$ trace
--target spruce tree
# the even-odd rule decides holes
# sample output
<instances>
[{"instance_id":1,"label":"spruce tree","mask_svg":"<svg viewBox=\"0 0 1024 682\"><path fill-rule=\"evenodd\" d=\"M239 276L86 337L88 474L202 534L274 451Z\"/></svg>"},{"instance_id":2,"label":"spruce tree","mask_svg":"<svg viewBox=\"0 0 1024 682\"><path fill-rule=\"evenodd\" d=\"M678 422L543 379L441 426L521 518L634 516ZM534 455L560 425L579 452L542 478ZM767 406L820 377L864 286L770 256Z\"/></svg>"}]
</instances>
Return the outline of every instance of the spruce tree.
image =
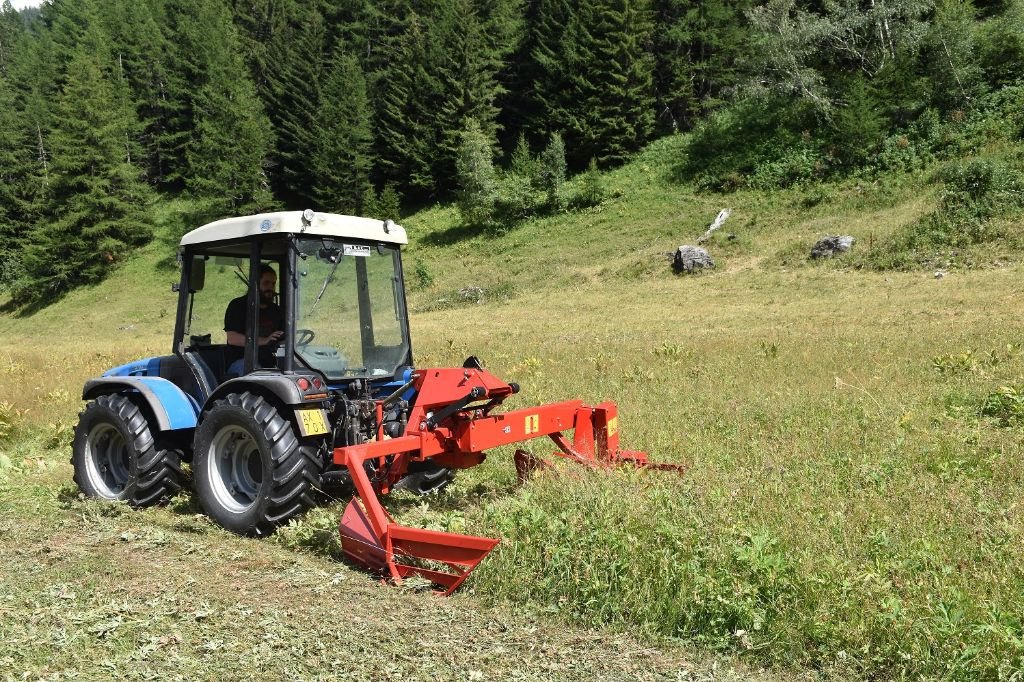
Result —
<instances>
[{"instance_id":1,"label":"spruce tree","mask_svg":"<svg viewBox=\"0 0 1024 682\"><path fill-rule=\"evenodd\" d=\"M122 261L132 248L144 243L151 237L149 207L152 196L137 167L129 163L125 134L137 125L132 112L120 107L117 77L107 41L95 14L87 10L79 41L70 54L54 118L50 203L45 220L40 221L32 232L22 260L25 275L13 285L16 301L31 308L51 301L78 285L99 281L113 266Z\"/></svg>"},{"instance_id":2,"label":"spruce tree","mask_svg":"<svg viewBox=\"0 0 1024 682\"><path fill-rule=\"evenodd\" d=\"M452 173L467 121L474 120L488 139L494 139L498 133L497 116L499 112L496 102L506 91L499 79L507 55L512 51L518 31L519 3L506 0L483 2L476 0L451 0L438 4L430 26L430 44L445 46L437 55L439 60L436 68L440 93L433 117L433 126L439 134L439 148L433 175L443 187Z\"/></svg>"},{"instance_id":3,"label":"spruce tree","mask_svg":"<svg viewBox=\"0 0 1024 682\"><path fill-rule=\"evenodd\" d=\"M546 195L549 211L560 212L566 208L567 202L564 185L565 185L567 167L565 146L562 136L557 132L551 134L548 144L540 156L540 184Z\"/></svg>"},{"instance_id":4,"label":"spruce tree","mask_svg":"<svg viewBox=\"0 0 1024 682\"><path fill-rule=\"evenodd\" d=\"M493 151L494 141L481 128L477 121L470 119L461 134L456 167L458 188L457 197L457 204L463 220L469 226L487 226L493 221L497 197L497 183L493 160Z\"/></svg>"},{"instance_id":5,"label":"spruce tree","mask_svg":"<svg viewBox=\"0 0 1024 682\"><path fill-rule=\"evenodd\" d=\"M0 286L7 286L20 276L22 255L31 227L42 217L49 200L50 172L52 157L50 130L55 84L57 80L55 51L47 31L28 32L17 13L7 5L0 13L0 25L6 47L0 71L0 215Z\"/></svg>"},{"instance_id":6,"label":"spruce tree","mask_svg":"<svg viewBox=\"0 0 1024 682\"><path fill-rule=\"evenodd\" d=\"M183 11L179 19L179 36L189 51L190 81L195 91L191 98L192 130L184 149L188 172L185 187L202 202L201 211L206 218L267 210L274 204L267 180L265 165L272 145L272 131L242 57L241 42L226 8L220 4L198 0L180 1Z\"/></svg>"},{"instance_id":7,"label":"spruce tree","mask_svg":"<svg viewBox=\"0 0 1024 682\"><path fill-rule=\"evenodd\" d=\"M571 156L579 164L594 156L603 165L621 164L651 138L654 120L653 63L649 51L649 42L652 26L649 0L605 0L597 10L592 31L594 59L589 78L580 82L579 91L583 97L582 110L576 119L587 122L583 128L576 131L579 136L578 148L571 150Z\"/></svg>"},{"instance_id":8,"label":"spruce tree","mask_svg":"<svg viewBox=\"0 0 1024 682\"><path fill-rule=\"evenodd\" d=\"M371 116L364 77L360 65L354 56L337 53L331 65L323 86L323 95L313 127L315 146L310 162L313 179L313 192L319 205L329 210L360 214L364 209L362 204L368 186L371 167L372 141Z\"/></svg>"},{"instance_id":9,"label":"spruce tree","mask_svg":"<svg viewBox=\"0 0 1024 682\"><path fill-rule=\"evenodd\" d=\"M19 256L22 228L15 222L19 218L16 206L18 200L15 188L20 180L18 172L19 165L18 138L23 125L21 112L17 110L11 71L11 60L21 32L19 18L9 1L5 0L0 9L0 288L5 287L10 280L14 278L17 267L15 263Z\"/></svg>"},{"instance_id":10,"label":"spruce tree","mask_svg":"<svg viewBox=\"0 0 1024 682\"><path fill-rule=\"evenodd\" d=\"M654 84L657 100L656 109L659 129L667 131L686 130L693 127L702 116L726 103L726 93L743 82L747 74L744 62L750 55L749 44L750 30L744 14L752 5L752 0L707 0L697 3L686 0L654 0L655 27L651 49L655 62Z\"/></svg>"},{"instance_id":11,"label":"spruce tree","mask_svg":"<svg viewBox=\"0 0 1024 682\"><path fill-rule=\"evenodd\" d=\"M173 51L168 35L168 23L159 0L117 1L100 4L104 26L111 38L118 77L128 83L130 98L123 104L134 108L140 121L132 143L143 159L148 181L159 188L173 188L178 175L183 170L173 154L175 146L175 122L180 120L186 103L180 95L183 89L178 82L179 75L174 72Z\"/></svg>"},{"instance_id":12,"label":"spruce tree","mask_svg":"<svg viewBox=\"0 0 1024 682\"><path fill-rule=\"evenodd\" d=\"M431 52L441 48L428 42L422 20L412 12L402 33L390 39L389 60L376 75L376 138L378 162L384 179L398 184L405 192L423 197L432 195L436 188L433 167L438 147L438 132L430 123L441 89L437 79L430 71Z\"/></svg>"},{"instance_id":13,"label":"spruce tree","mask_svg":"<svg viewBox=\"0 0 1024 682\"><path fill-rule=\"evenodd\" d=\"M537 105L532 126L534 132L564 130L567 155L571 166L582 167L592 156L606 163L619 163L648 139L653 129L653 66L648 45L652 26L649 0L585 0L576 4L564 0L540 0L531 39L533 46L531 56L537 76L534 91Z\"/></svg>"},{"instance_id":14,"label":"spruce tree","mask_svg":"<svg viewBox=\"0 0 1024 682\"><path fill-rule=\"evenodd\" d=\"M299 26L282 28L279 35L273 37L278 47L276 60L264 66L265 85L263 97L275 135L274 151L272 155L272 177L275 194L288 205L297 208L311 205L316 198L313 188L315 181L312 165L318 144L315 120L322 100L322 91L328 68L327 33L322 16L315 8L310 8Z\"/></svg>"},{"instance_id":15,"label":"spruce tree","mask_svg":"<svg viewBox=\"0 0 1024 682\"><path fill-rule=\"evenodd\" d=\"M376 212L373 216L386 220L386 219L399 220L401 217L401 205L402 199L400 194L394 183L386 183L377 199Z\"/></svg>"}]
</instances>

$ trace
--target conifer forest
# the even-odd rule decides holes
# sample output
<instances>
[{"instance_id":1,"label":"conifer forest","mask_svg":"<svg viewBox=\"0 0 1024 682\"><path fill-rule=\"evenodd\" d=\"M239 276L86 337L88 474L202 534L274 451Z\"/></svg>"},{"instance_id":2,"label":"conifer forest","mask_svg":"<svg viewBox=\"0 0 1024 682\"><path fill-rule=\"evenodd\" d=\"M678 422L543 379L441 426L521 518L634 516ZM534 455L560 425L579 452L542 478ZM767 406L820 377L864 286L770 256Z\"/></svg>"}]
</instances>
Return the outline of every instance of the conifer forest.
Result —
<instances>
[{"instance_id":1,"label":"conifer forest","mask_svg":"<svg viewBox=\"0 0 1024 682\"><path fill-rule=\"evenodd\" d=\"M472 185L465 154L480 153L501 177L535 174L541 178L615 167L657 137L690 132L686 154L678 160L678 180L719 192L746 186L775 187L884 168L909 168L939 154L954 154L966 133L956 127L980 111L1019 126L1024 72L1024 0L309 0L48 0L39 7L16 12L5 0L0 23L0 287L19 302L40 306L81 284L96 282L154 235L153 206L166 197L184 197L191 203L190 225L229 215L310 207L344 213L379 215L455 198ZM503 184L505 212L516 214L515 182ZM467 220L493 220L490 207L478 216L469 206Z\"/></svg>"}]
</instances>

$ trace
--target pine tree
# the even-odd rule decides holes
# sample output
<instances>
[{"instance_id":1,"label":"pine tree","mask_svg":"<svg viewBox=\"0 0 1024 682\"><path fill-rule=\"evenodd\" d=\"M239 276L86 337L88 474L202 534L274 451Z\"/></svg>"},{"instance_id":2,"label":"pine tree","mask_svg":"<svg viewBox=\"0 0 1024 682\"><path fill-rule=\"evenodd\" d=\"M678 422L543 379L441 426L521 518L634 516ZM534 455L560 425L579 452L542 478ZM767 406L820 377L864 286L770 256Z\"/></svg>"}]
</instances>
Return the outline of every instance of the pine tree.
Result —
<instances>
[{"instance_id":1,"label":"pine tree","mask_svg":"<svg viewBox=\"0 0 1024 682\"><path fill-rule=\"evenodd\" d=\"M272 142L272 131L241 56L241 42L225 6L198 0L179 0L181 11L178 36L189 57L189 82L194 90L191 100L192 130L184 149L188 172L185 187L203 203L202 211L208 217L263 211L273 204L265 169Z\"/></svg>"},{"instance_id":2,"label":"pine tree","mask_svg":"<svg viewBox=\"0 0 1024 682\"><path fill-rule=\"evenodd\" d=\"M739 85L746 76L744 60L749 54L749 27L743 13L752 6L751 0L707 0L697 3L686 0L656 0L654 7L656 28L653 32L652 52L655 60L655 84L658 124L663 131L688 130L704 115L725 103L725 92Z\"/></svg>"},{"instance_id":3,"label":"pine tree","mask_svg":"<svg viewBox=\"0 0 1024 682\"><path fill-rule=\"evenodd\" d=\"M470 119L462 132L457 161L457 179L458 185L457 202L462 219L467 225L478 226L487 226L493 221L497 197L497 184L493 161L493 150L494 142L474 119Z\"/></svg>"},{"instance_id":4,"label":"pine tree","mask_svg":"<svg viewBox=\"0 0 1024 682\"><path fill-rule=\"evenodd\" d=\"M376 129L377 157L384 180L397 183L405 192L421 196L430 196L436 189L433 167L438 146L438 131L429 124L439 96L440 84L427 68L431 61L431 49L437 50L439 46L430 46L421 20L415 12L409 16L404 31L390 40L387 62L376 75L377 90Z\"/></svg>"},{"instance_id":5,"label":"pine tree","mask_svg":"<svg viewBox=\"0 0 1024 682\"><path fill-rule=\"evenodd\" d=\"M370 110L363 73L355 57L338 53L331 64L323 88L323 95L313 128L315 146L310 163L313 177L313 191L319 206L332 210L360 214L364 209L362 202L370 182L372 135Z\"/></svg>"},{"instance_id":6,"label":"pine tree","mask_svg":"<svg viewBox=\"0 0 1024 682\"><path fill-rule=\"evenodd\" d=\"M519 3L501 0L486 2L477 0L452 0L437 5L437 10L430 23L430 44L445 46L438 54L437 77L441 92L434 112L432 125L439 134L439 148L433 173L441 186L452 174L467 121L474 119L487 139L497 138L498 126L496 121L499 111L496 102L506 91L499 79L507 55L512 51L518 32Z\"/></svg>"},{"instance_id":7,"label":"pine tree","mask_svg":"<svg viewBox=\"0 0 1024 682\"><path fill-rule=\"evenodd\" d=\"M20 304L31 307L47 303L80 284L97 282L132 249L151 238L149 205L152 198L148 187L141 179L139 169L129 162L125 134L137 125L132 113L119 106L118 82L108 44L89 5L83 2L85 22L78 43L70 54L54 120L51 200L47 218L34 228L23 256L24 277L14 284L14 295Z\"/></svg>"},{"instance_id":8,"label":"pine tree","mask_svg":"<svg viewBox=\"0 0 1024 682\"><path fill-rule=\"evenodd\" d=\"M323 18L315 8L310 8L301 23L294 27L282 28L278 35L272 37L278 47L276 59L263 67L266 81L262 94L275 135L272 179L276 195L295 208L311 205L316 198L312 189L315 181L312 166L317 146L315 119L322 100L322 85L326 79L328 66L327 33Z\"/></svg>"},{"instance_id":9,"label":"pine tree","mask_svg":"<svg viewBox=\"0 0 1024 682\"><path fill-rule=\"evenodd\" d=\"M563 0L540 0L532 35L533 50L531 55L537 75L534 91L537 105L532 126L534 132L564 130L567 156L572 166L581 167L593 156L606 163L618 163L649 139L653 126L653 67L648 44L652 26L649 0L587 0L576 4Z\"/></svg>"}]
</instances>

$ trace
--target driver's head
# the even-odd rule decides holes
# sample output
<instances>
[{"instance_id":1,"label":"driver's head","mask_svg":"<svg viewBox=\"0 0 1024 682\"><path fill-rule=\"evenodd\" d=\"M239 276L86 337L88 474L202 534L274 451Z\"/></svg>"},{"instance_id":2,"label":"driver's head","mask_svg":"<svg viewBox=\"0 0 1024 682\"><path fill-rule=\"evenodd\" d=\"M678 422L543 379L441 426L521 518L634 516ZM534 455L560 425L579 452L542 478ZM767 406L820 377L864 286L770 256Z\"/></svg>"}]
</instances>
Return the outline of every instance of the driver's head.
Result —
<instances>
[{"instance_id":1,"label":"driver's head","mask_svg":"<svg viewBox=\"0 0 1024 682\"><path fill-rule=\"evenodd\" d=\"M261 303L267 304L273 303L276 295L277 276L272 267L266 264L262 264L260 269L259 288Z\"/></svg>"}]
</instances>

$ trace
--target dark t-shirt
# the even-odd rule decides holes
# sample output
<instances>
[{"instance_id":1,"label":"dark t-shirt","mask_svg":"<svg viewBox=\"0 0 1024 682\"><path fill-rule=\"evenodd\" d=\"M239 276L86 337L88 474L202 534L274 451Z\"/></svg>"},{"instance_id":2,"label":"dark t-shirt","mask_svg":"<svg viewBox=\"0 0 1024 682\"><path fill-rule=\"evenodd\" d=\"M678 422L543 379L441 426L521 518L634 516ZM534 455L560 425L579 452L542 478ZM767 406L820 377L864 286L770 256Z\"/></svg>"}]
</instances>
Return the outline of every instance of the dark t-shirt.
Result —
<instances>
[{"instance_id":1,"label":"dark t-shirt","mask_svg":"<svg viewBox=\"0 0 1024 682\"><path fill-rule=\"evenodd\" d=\"M242 296L232 300L228 305L225 313L224 330L236 332L244 335L246 331L247 305L247 296ZM260 315L258 327L256 331L257 336L267 336L274 332L284 330L283 314L279 306L272 303L260 308ZM258 347L258 360L260 365L264 367L272 367L276 366L274 355L276 343ZM225 361L228 366L236 360L244 357L244 347L228 345L225 349Z\"/></svg>"}]
</instances>

